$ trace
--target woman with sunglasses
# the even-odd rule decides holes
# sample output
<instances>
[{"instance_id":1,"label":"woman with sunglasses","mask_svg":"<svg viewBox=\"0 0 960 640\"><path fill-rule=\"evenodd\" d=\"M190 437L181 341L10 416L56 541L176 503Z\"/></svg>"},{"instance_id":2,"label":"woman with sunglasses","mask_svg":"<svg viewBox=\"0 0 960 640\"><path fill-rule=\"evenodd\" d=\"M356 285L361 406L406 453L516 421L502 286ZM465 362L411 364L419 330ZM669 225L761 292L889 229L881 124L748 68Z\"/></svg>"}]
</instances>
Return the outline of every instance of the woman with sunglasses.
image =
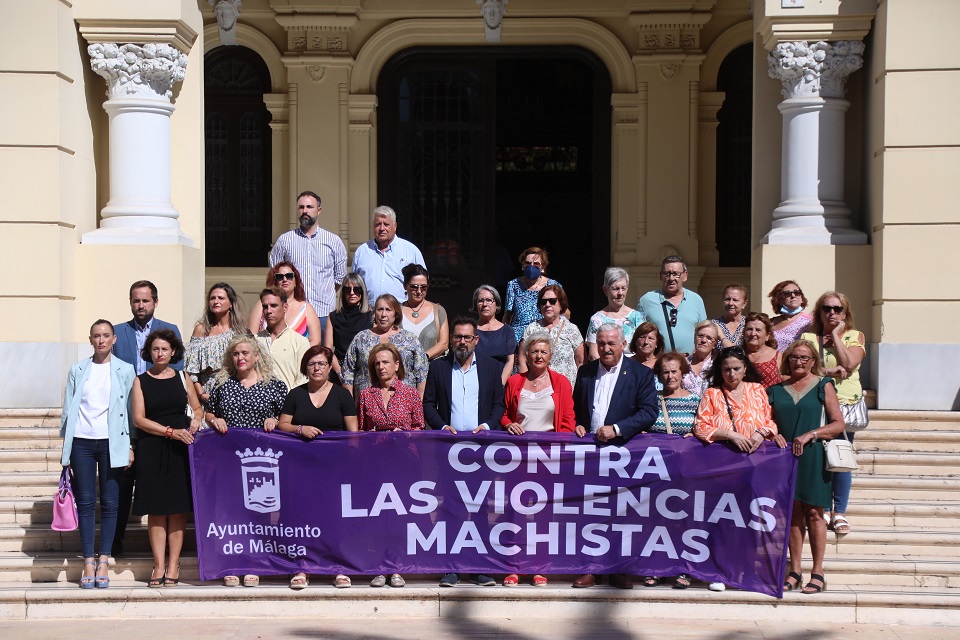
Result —
<instances>
[{"instance_id":1,"label":"woman with sunglasses","mask_svg":"<svg viewBox=\"0 0 960 640\"><path fill-rule=\"evenodd\" d=\"M778 345L777 349L782 352L802 334L808 330L813 318L811 314L806 312L808 301L798 284L792 280L787 280L779 283L772 289L768 295L772 308L776 314L771 320L773 331L773 336Z\"/></svg>"},{"instance_id":2,"label":"woman with sunglasses","mask_svg":"<svg viewBox=\"0 0 960 640\"><path fill-rule=\"evenodd\" d=\"M790 443L792 453L799 458L789 536L789 573L783 586L785 591L794 591L802 585L801 564L804 537L808 531L813 563L810 582L801 588L804 594L818 593L826 589L823 567L826 544L826 524L824 520L824 509L831 506L833 491L833 473L825 471L824 448L815 443L838 436L843 431L843 421L834 384L830 377L824 377L815 345L805 340L798 340L786 349L780 370L784 377L783 382L768 388L768 397L779 432L774 441L783 449Z\"/></svg>"},{"instance_id":3,"label":"woman with sunglasses","mask_svg":"<svg viewBox=\"0 0 960 640\"><path fill-rule=\"evenodd\" d=\"M323 335L320 321L312 305L307 301L304 285L298 270L290 261L280 261L267 272L266 287L276 286L286 293L288 304L288 308L285 318L287 326L301 335L307 338L311 346L318 345L322 342ZM262 307L257 303L251 311L248 320L248 328L254 335L266 328L266 324L262 317Z\"/></svg>"},{"instance_id":4,"label":"woman with sunglasses","mask_svg":"<svg viewBox=\"0 0 960 640\"><path fill-rule=\"evenodd\" d=\"M814 307L815 313L811 327L812 331L801 336L815 345L825 374L833 379L842 413L863 402L863 393L859 370L865 354L865 338L862 332L855 329L852 309L846 296L840 292L828 291L819 297ZM849 533L851 529L845 516L852 480L852 472L837 472L833 478L833 510L830 525L838 535ZM846 435L851 442L854 438L854 432L847 430Z\"/></svg>"},{"instance_id":5,"label":"woman with sunglasses","mask_svg":"<svg viewBox=\"0 0 960 640\"><path fill-rule=\"evenodd\" d=\"M548 285L559 285L559 283L545 274L549 263L547 251L539 247L533 246L524 250L519 257L523 275L509 282L507 286L504 317L503 321L513 327L517 343L521 342L526 327L542 318L539 302L539 292Z\"/></svg>"},{"instance_id":6,"label":"woman with sunglasses","mask_svg":"<svg viewBox=\"0 0 960 640\"><path fill-rule=\"evenodd\" d=\"M370 307L365 282L358 273L352 272L345 275L338 293L334 312L329 315L324 334L323 346L333 350L334 355L331 368L335 374L342 377L341 368L347 349L356 335L362 331L370 328L373 321L373 311Z\"/></svg>"},{"instance_id":7,"label":"woman with sunglasses","mask_svg":"<svg viewBox=\"0 0 960 640\"><path fill-rule=\"evenodd\" d=\"M572 387L575 383L578 369L583 364L585 351L583 338L578 328L562 314L568 309L567 297L562 287L557 284L543 286L538 295L538 305L541 311L542 318L527 325L522 335L518 368L518 373L527 374L528 362L524 343L534 335L547 333L553 342L553 352L551 362L551 368L567 378Z\"/></svg>"},{"instance_id":8,"label":"woman with sunglasses","mask_svg":"<svg viewBox=\"0 0 960 640\"><path fill-rule=\"evenodd\" d=\"M402 305L402 327L417 337L430 360L443 356L447 351L449 344L449 326L446 311L441 305L427 301L426 297L429 286L429 273L421 264L408 264L401 271L408 299Z\"/></svg>"}]
</instances>

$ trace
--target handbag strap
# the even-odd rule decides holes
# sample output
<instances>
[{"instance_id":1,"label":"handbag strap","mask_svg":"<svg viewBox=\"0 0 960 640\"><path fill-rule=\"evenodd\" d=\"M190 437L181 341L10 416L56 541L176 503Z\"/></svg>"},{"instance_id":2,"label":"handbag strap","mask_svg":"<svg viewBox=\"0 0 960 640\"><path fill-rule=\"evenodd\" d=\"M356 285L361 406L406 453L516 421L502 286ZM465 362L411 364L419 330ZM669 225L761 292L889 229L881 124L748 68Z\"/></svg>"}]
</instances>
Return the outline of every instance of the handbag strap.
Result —
<instances>
[{"instance_id":1,"label":"handbag strap","mask_svg":"<svg viewBox=\"0 0 960 640\"><path fill-rule=\"evenodd\" d=\"M665 400L661 394L660 399L661 405L663 412L666 430L667 434L673 434L672 430L669 415Z\"/></svg>"},{"instance_id":2,"label":"handbag strap","mask_svg":"<svg viewBox=\"0 0 960 640\"><path fill-rule=\"evenodd\" d=\"M187 387L186 377L185 376L182 370L181 369L178 373L178 374L184 387L185 392L187 393L187 401L189 405L189 391Z\"/></svg>"},{"instance_id":3,"label":"handbag strap","mask_svg":"<svg viewBox=\"0 0 960 640\"><path fill-rule=\"evenodd\" d=\"M721 391L724 397L728 414L735 431L736 429L736 425L733 412L729 400L728 396L725 390L721 386Z\"/></svg>"},{"instance_id":4,"label":"handbag strap","mask_svg":"<svg viewBox=\"0 0 960 640\"><path fill-rule=\"evenodd\" d=\"M667 300L661 301L661 307L664 315L665 323L670 343L671 351L675 351L676 350L674 338L672 330L672 326L667 309Z\"/></svg>"}]
</instances>

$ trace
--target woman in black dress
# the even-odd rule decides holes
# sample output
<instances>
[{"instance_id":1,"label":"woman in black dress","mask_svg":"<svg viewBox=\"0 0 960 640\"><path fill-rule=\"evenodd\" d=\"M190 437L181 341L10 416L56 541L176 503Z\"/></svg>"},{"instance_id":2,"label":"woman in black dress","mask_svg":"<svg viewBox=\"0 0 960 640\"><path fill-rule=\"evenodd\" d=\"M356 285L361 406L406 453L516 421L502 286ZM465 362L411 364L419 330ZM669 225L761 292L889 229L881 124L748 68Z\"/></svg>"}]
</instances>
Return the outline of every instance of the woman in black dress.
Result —
<instances>
[{"instance_id":1,"label":"woman in black dress","mask_svg":"<svg viewBox=\"0 0 960 640\"><path fill-rule=\"evenodd\" d=\"M327 373L342 377L341 368L346 352L355 336L360 332L371 328L373 324L373 311L370 307L364 280L359 274L352 272L345 275L338 293L335 311L329 315L324 332L323 346L333 350L334 357Z\"/></svg>"},{"instance_id":2,"label":"woman in black dress","mask_svg":"<svg viewBox=\"0 0 960 640\"><path fill-rule=\"evenodd\" d=\"M329 381L329 373L334 356L333 350L325 346L312 346L304 355L301 361L301 372L308 378L308 382L291 390L284 401L277 429L290 432L309 440L321 435L326 431L358 431L357 406L348 390ZM293 576L290 583L292 589L298 590L306 587L308 583L306 574L301 572ZM351 586L350 577L339 573L334 580L334 587L343 588Z\"/></svg>"},{"instance_id":3,"label":"woman in black dress","mask_svg":"<svg viewBox=\"0 0 960 640\"><path fill-rule=\"evenodd\" d=\"M132 391L133 422L136 427L136 494L133 510L134 514L148 516L148 533L154 561L148 587L175 586L179 583L180 559L186 523L186 514L193 511L188 448L201 424L202 408L193 385L187 383L184 375L172 369L169 365L181 361L184 351L184 345L171 330L161 329L148 335L140 356L153 366L135 379ZM192 412L192 418L185 413L188 406Z\"/></svg>"}]
</instances>

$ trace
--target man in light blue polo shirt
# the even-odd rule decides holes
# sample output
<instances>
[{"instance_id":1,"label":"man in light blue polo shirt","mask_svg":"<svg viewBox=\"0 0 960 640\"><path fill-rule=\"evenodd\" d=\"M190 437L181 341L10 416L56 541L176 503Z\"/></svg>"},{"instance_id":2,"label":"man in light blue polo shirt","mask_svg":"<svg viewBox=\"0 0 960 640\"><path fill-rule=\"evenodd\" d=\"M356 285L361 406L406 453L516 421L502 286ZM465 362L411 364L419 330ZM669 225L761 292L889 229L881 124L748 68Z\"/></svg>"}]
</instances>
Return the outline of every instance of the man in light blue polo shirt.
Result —
<instances>
[{"instance_id":1,"label":"man in light blue polo shirt","mask_svg":"<svg viewBox=\"0 0 960 640\"><path fill-rule=\"evenodd\" d=\"M388 206L379 206L373 211L372 218L374 237L356 249L352 265L352 271L359 273L364 279L371 305L380 294L390 293L402 303L406 301L407 295L403 283L402 269L409 264L426 265L420 250L412 243L396 236L397 227L396 212Z\"/></svg>"},{"instance_id":2,"label":"man in light blue polo shirt","mask_svg":"<svg viewBox=\"0 0 960 640\"><path fill-rule=\"evenodd\" d=\"M667 350L673 350L687 354L692 353L694 349L694 333L696 325L707 318L702 298L696 293L683 287L688 278L688 270L681 256L673 255L663 259L660 274L662 289L648 292L640 298L637 307L644 315L647 320L653 322L664 339Z\"/></svg>"}]
</instances>

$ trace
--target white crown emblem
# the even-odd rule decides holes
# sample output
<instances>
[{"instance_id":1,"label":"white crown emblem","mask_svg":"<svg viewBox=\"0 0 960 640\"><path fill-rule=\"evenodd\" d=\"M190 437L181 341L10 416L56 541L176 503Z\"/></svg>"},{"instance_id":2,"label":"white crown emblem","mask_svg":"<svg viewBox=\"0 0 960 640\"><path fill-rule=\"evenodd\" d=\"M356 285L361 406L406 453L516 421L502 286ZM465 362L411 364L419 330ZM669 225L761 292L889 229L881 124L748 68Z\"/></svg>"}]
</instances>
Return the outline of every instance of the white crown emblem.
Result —
<instances>
[{"instance_id":1,"label":"white crown emblem","mask_svg":"<svg viewBox=\"0 0 960 640\"><path fill-rule=\"evenodd\" d=\"M244 504L247 509L261 513L268 513L280 510L279 458L284 454L281 450L275 453L271 448L264 451L258 447L254 452L248 448L243 452L235 451L241 461L242 483L244 494Z\"/></svg>"}]
</instances>

